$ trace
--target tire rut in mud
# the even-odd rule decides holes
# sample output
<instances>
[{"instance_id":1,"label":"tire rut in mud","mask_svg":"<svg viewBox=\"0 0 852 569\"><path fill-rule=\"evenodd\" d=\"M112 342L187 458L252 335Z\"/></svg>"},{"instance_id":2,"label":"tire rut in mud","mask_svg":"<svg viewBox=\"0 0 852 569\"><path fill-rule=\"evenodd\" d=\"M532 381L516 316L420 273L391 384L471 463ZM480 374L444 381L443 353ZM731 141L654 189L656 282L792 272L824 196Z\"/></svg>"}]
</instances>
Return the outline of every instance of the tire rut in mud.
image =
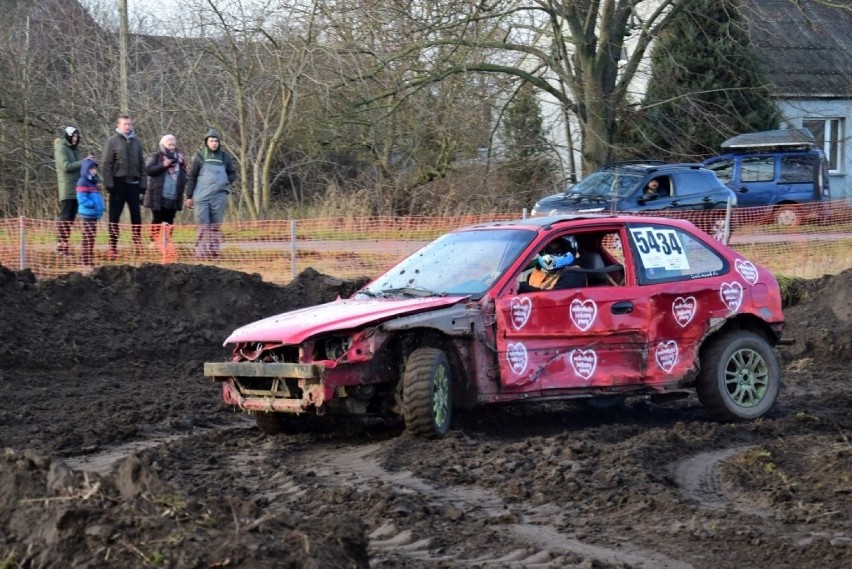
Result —
<instances>
[{"instance_id":1,"label":"tire rut in mud","mask_svg":"<svg viewBox=\"0 0 852 569\"><path fill-rule=\"evenodd\" d=\"M647 551L625 544L618 550L591 545L562 535L550 522L557 522L562 514L556 506L538 508L534 511L517 510L491 491L477 487L436 486L407 471L391 472L383 468L376 457L383 449L381 443L341 451L337 449L330 453L324 450L310 451L299 460L307 458L309 463L324 465L315 469L318 477L340 484L363 484L376 481L389 485L394 492L405 494L412 493L423 497L433 509L456 512L474 526L486 525L499 534L504 552L483 556L481 549L467 550L461 539L451 553L431 552L431 540L410 529L402 529L395 524L386 523L370 533L371 563L392 563L400 555L421 561L444 562L475 566L563 567L590 561L599 566L621 566L676 569L687 568L691 565L654 552Z\"/></svg>"}]
</instances>

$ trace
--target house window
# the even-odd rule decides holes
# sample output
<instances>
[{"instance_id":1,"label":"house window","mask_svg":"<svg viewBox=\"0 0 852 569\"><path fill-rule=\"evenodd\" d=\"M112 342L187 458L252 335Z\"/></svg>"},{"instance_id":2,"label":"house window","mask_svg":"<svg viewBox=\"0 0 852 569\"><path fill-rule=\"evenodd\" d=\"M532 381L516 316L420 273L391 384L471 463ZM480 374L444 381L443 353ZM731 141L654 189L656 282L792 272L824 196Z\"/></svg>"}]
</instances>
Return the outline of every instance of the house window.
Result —
<instances>
[{"instance_id":1,"label":"house window","mask_svg":"<svg viewBox=\"0 0 852 569\"><path fill-rule=\"evenodd\" d=\"M843 119L837 118L832 118L828 119L803 119L803 126L812 132L816 140L817 145L823 149L827 158L830 173L840 173L842 162L842 142L844 138L843 133Z\"/></svg>"}]
</instances>

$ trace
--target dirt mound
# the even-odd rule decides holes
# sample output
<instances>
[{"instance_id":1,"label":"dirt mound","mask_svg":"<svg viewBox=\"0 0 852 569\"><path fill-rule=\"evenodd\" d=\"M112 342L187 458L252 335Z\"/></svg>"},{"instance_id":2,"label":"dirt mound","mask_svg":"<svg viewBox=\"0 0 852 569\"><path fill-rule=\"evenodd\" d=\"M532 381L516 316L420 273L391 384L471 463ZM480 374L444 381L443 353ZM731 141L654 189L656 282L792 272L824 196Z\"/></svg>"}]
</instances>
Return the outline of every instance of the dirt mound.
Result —
<instances>
[{"instance_id":1,"label":"dirt mound","mask_svg":"<svg viewBox=\"0 0 852 569\"><path fill-rule=\"evenodd\" d=\"M787 295L787 305L784 310L787 323L785 336L795 339L794 345L788 347L782 352L787 360L810 359L842 366L852 361L852 270L847 270L837 275L828 275L821 278L808 280L799 280L792 282Z\"/></svg>"},{"instance_id":2,"label":"dirt mound","mask_svg":"<svg viewBox=\"0 0 852 569\"><path fill-rule=\"evenodd\" d=\"M0 265L0 368L66 368L78 364L97 367L109 362L133 360L141 361L166 360L174 362L223 358L227 355L220 346L229 333L239 326L270 315L350 295L367 280L344 281L307 269L286 286L266 283L258 276L208 266L147 264L140 266L103 266L88 275L73 273L54 279L37 281L30 271L13 272Z\"/></svg>"}]
</instances>

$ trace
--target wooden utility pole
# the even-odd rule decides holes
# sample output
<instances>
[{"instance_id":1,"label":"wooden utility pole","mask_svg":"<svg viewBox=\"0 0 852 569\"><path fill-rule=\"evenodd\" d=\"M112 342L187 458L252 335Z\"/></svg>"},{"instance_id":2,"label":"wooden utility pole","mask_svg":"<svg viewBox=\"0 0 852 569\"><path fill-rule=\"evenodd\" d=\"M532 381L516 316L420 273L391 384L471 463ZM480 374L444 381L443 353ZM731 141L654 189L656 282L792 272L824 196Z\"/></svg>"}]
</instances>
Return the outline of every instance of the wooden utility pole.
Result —
<instances>
[{"instance_id":1,"label":"wooden utility pole","mask_svg":"<svg viewBox=\"0 0 852 569\"><path fill-rule=\"evenodd\" d=\"M119 0L119 13L120 21L119 38L120 60L119 99L121 114L129 114L128 64L128 9L127 0Z\"/></svg>"}]
</instances>

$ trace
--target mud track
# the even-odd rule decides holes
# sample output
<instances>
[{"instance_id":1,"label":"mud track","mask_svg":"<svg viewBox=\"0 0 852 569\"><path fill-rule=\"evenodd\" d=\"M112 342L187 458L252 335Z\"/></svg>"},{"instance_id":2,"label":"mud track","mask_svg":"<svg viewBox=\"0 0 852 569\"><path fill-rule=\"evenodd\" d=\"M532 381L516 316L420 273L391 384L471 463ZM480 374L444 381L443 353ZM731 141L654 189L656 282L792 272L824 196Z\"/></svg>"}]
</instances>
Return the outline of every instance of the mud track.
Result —
<instances>
[{"instance_id":1,"label":"mud track","mask_svg":"<svg viewBox=\"0 0 852 569\"><path fill-rule=\"evenodd\" d=\"M785 386L775 411L756 423L725 425L712 422L693 398L658 406L639 399L616 411L591 410L561 403L507 408L461 416L446 439L428 442L405 434L399 421L328 419L304 434L266 437L244 416L220 405L218 387L200 375L202 361L223 358L220 341L233 327L262 316L348 294L355 285L308 271L288 287L271 286L252 276L206 267L116 267L45 282L0 269L0 431L5 452L0 459L0 559L9 567L593 567L597 568L852 567L852 468L850 358L852 339L847 300L852 274L799 283L787 309L789 332L798 342L783 352Z\"/></svg>"}]
</instances>

